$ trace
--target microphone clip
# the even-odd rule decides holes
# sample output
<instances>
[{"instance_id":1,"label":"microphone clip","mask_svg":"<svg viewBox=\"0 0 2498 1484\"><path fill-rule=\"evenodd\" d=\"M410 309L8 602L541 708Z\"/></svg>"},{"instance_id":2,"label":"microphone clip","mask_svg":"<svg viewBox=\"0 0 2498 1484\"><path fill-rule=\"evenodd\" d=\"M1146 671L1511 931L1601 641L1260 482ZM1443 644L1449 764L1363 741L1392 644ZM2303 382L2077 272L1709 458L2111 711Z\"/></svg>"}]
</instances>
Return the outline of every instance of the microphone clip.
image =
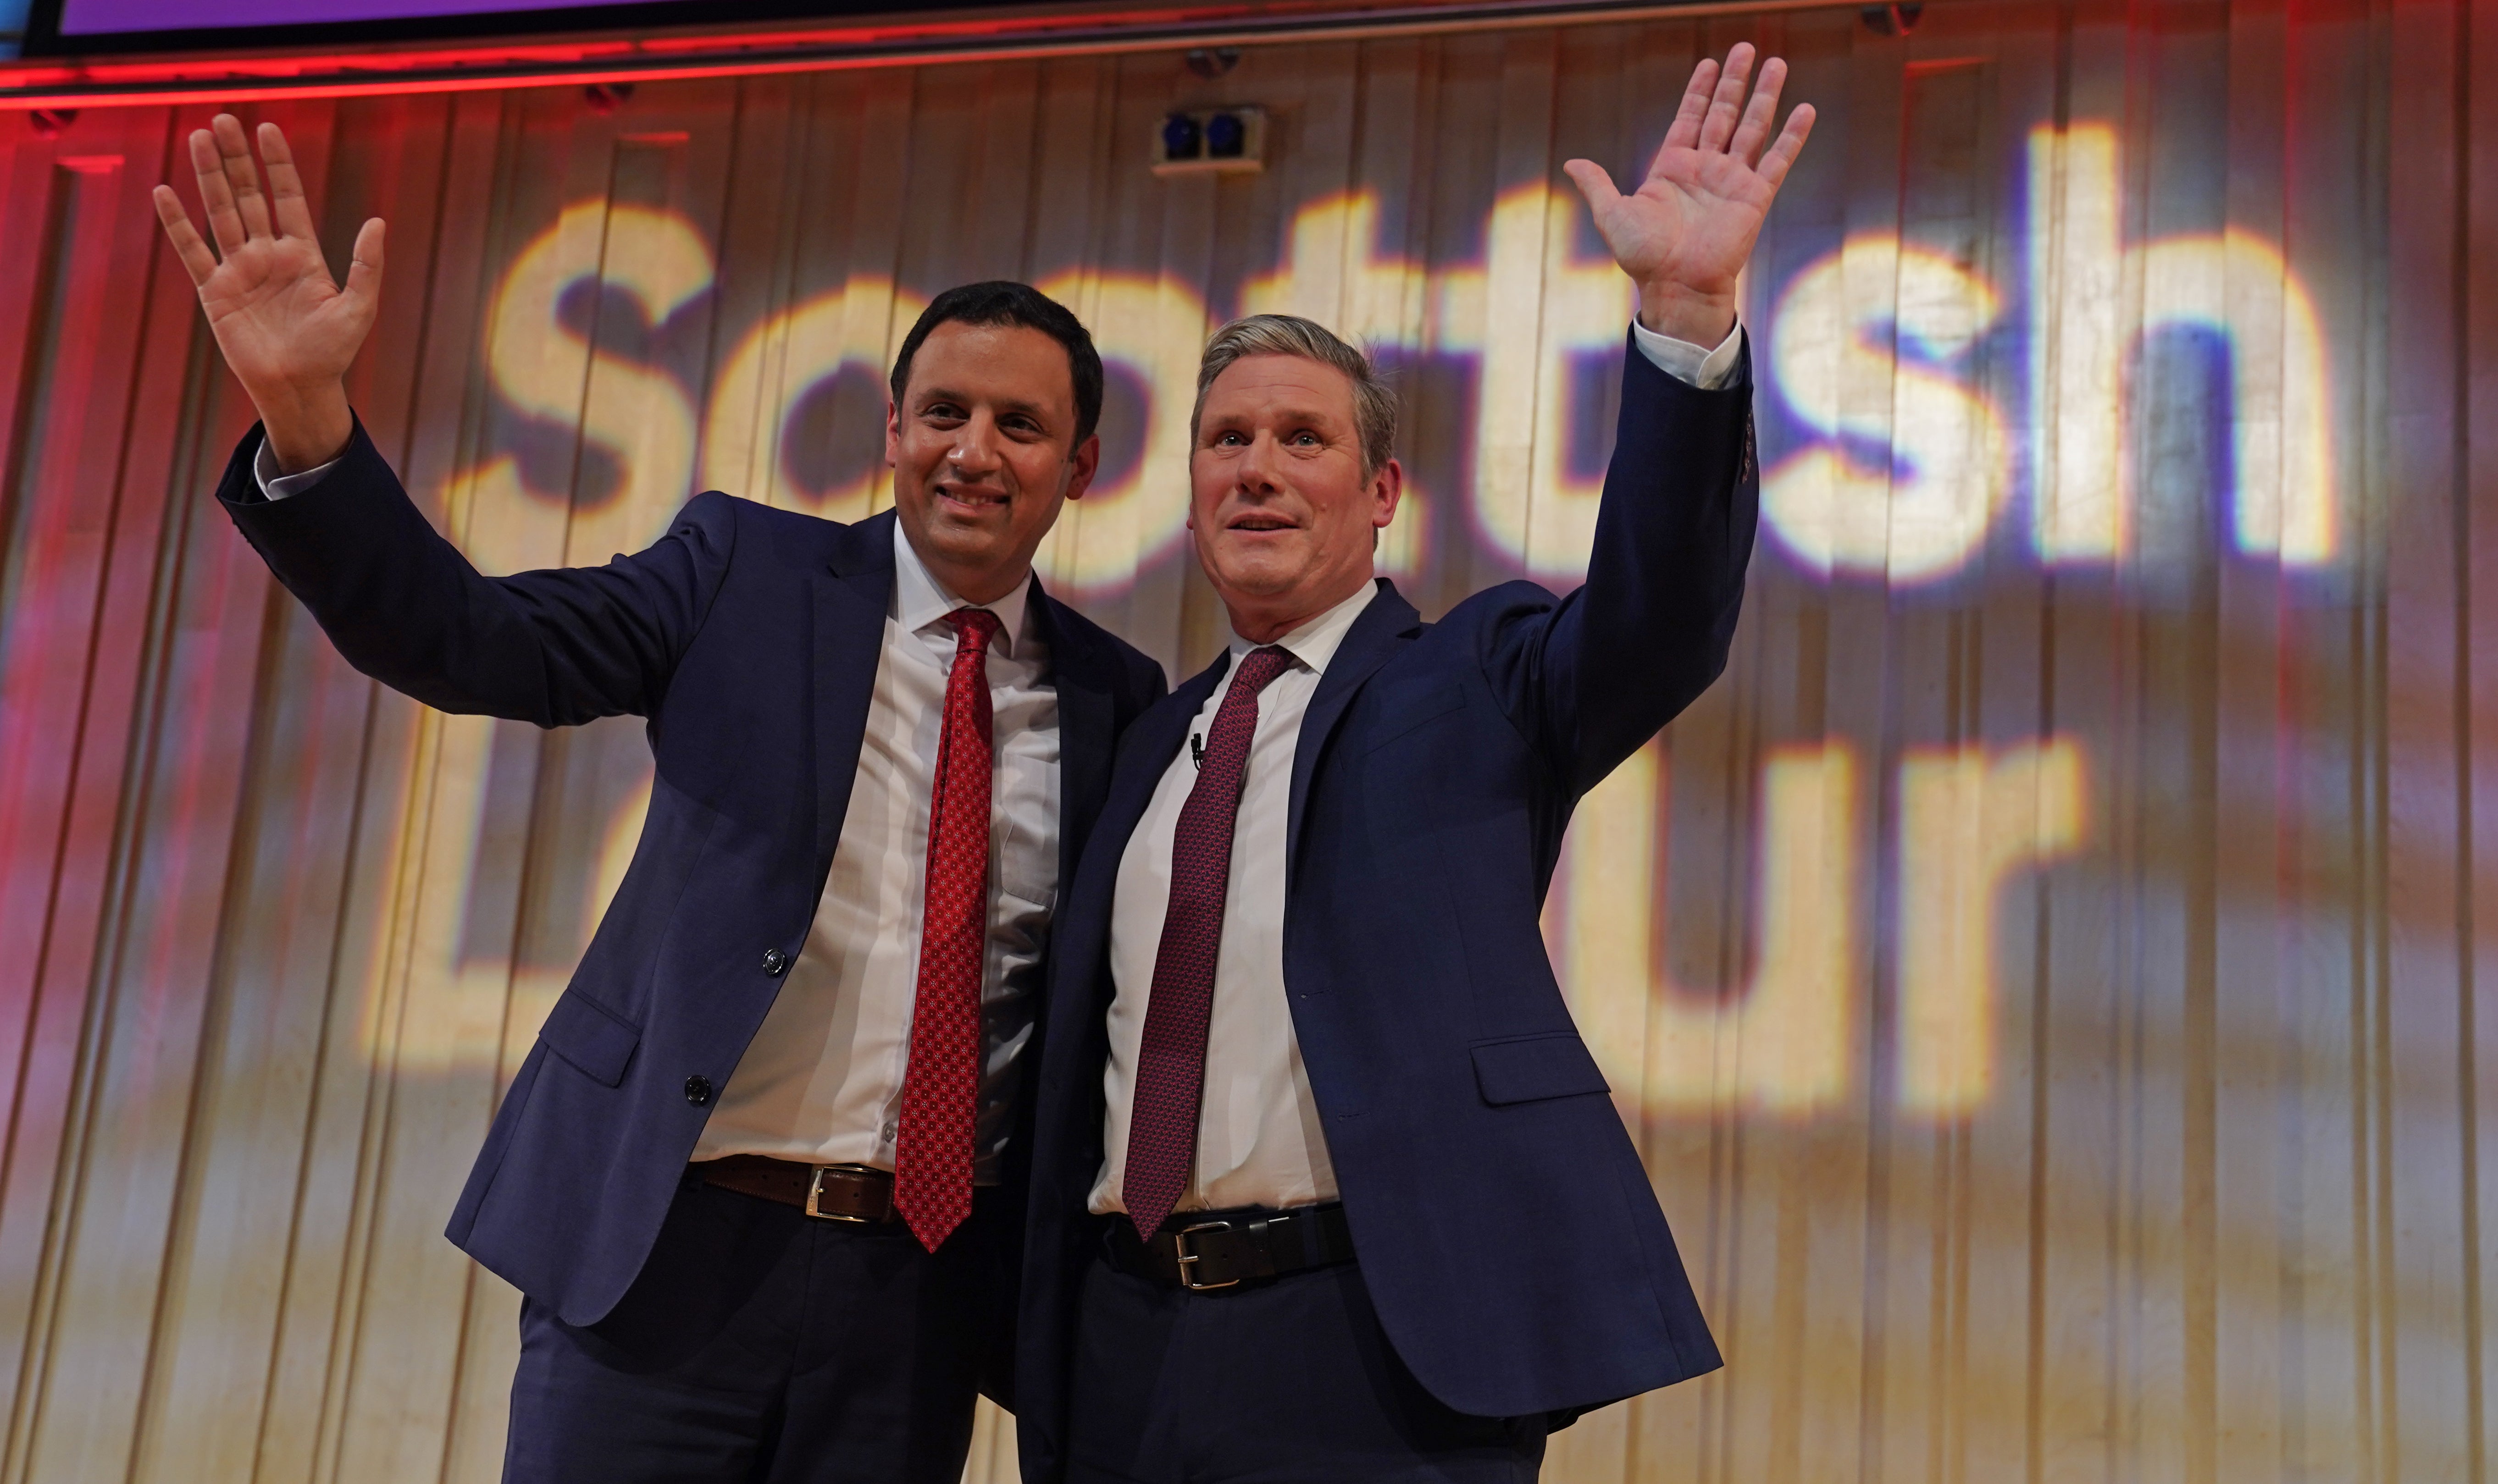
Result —
<instances>
[{"instance_id":1,"label":"microphone clip","mask_svg":"<svg viewBox=\"0 0 2498 1484\"><path fill-rule=\"evenodd\" d=\"M1192 733L1189 740L1192 758L1197 769L1201 771L1204 760L1204 750L1202 738L1201 734Z\"/></svg>"}]
</instances>

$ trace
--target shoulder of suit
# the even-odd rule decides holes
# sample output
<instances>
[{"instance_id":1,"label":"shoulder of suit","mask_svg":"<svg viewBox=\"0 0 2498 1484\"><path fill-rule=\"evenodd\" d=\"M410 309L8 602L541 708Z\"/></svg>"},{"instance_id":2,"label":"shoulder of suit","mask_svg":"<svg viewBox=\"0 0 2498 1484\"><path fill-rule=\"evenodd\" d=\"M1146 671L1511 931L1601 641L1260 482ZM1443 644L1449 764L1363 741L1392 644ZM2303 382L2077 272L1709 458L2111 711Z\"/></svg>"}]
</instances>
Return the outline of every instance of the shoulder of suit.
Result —
<instances>
[{"instance_id":1,"label":"shoulder of suit","mask_svg":"<svg viewBox=\"0 0 2498 1484\"><path fill-rule=\"evenodd\" d=\"M686 508L689 514L699 506L745 525L790 536L822 536L849 529L848 524L804 512L773 507L751 498L710 489L696 496Z\"/></svg>"},{"instance_id":2,"label":"shoulder of suit","mask_svg":"<svg viewBox=\"0 0 2498 1484\"><path fill-rule=\"evenodd\" d=\"M1435 627L1450 631L1460 631L1530 613L1557 608L1562 598L1543 586L1530 581L1515 580L1477 591L1456 605L1434 624L1425 624L1426 630Z\"/></svg>"},{"instance_id":3,"label":"shoulder of suit","mask_svg":"<svg viewBox=\"0 0 2498 1484\"><path fill-rule=\"evenodd\" d=\"M681 512L678 524L689 522L717 532L724 544L742 544L745 554L768 553L802 566L817 566L854 526L800 511L776 508L753 499L714 489L696 495Z\"/></svg>"},{"instance_id":4,"label":"shoulder of suit","mask_svg":"<svg viewBox=\"0 0 2498 1484\"><path fill-rule=\"evenodd\" d=\"M1133 676L1161 675L1161 665L1127 641L1054 596L1043 592L1042 597L1050 606L1063 638L1115 656L1119 665Z\"/></svg>"}]
</instances>

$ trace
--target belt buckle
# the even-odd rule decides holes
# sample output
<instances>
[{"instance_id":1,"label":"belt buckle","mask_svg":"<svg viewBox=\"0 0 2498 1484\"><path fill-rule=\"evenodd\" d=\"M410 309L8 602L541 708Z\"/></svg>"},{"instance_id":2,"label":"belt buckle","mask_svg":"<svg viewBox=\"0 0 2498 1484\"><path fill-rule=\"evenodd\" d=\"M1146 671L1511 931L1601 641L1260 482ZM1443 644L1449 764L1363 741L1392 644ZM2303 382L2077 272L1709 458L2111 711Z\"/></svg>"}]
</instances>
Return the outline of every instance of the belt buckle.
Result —
<instances>
[{"instance_id":1,"label":"belt buckle","mask_svg":"<svg viewBox=\"0 0 2498 1484\"><path fill-rule=\"evenodd\" d=\"M1213 1291L1238 1285L1242 1279L1237 1278L1221 1282L1201 1283L1194 1279L1192 1268L1201 1257L1190 1249L1189 1238L1200 1233L1233 1230L1233 1222L1227 1220L1214 1220L1189 1226L1173 1234L1175 1258L1179 1268L1179 1281L1184 1289L1194 1292Z\"/></svg>"},{"instance_id":2,"label":"belt buckle","mask_svg":"<svg viewBox=\"0 0 2498 1484\"><path fill-rule=\"evenodd\" d=\"M806 1216L816 1219L859 1224L873 1224L866 1216L819 1210L819 1199L822 1181L825 1175L836 1170L850 1173L858 1171L860 1167L853 1165L820 1165L813 1167L806 1200L803 1210Z\"/></svg>"}]
</instances>

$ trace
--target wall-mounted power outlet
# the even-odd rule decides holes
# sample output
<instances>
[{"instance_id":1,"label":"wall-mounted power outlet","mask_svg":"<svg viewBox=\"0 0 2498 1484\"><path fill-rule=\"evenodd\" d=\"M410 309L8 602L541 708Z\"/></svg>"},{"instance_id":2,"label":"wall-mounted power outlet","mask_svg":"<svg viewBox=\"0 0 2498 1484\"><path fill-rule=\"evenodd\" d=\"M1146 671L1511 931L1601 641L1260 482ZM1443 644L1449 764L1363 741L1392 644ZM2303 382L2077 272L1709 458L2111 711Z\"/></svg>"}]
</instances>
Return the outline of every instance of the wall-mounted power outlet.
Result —
<instances>
[{"instance_id":1,"label":"wall-mounted power outlet","mask_svg":"<svg viewBox=\"0 0 2498 1484\"><path fill-rule=\"evenodd\" d=\"M1164 175L1201 173L1254 172L1263 170L1268 134L1266 111L1254 105L1234 105L1170 113L1157 125L1152 155L1153 173Z\"/></svg>"}]
</instances>

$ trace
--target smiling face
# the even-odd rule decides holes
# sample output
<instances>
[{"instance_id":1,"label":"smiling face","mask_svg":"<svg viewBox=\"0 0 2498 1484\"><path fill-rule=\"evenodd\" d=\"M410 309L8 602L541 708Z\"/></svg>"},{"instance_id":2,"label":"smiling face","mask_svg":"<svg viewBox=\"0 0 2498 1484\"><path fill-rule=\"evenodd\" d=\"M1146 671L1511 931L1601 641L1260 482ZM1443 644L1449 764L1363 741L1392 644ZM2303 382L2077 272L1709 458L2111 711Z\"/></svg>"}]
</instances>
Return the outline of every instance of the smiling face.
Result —
<instances>
[{"instance_id":1,"label":"smiling face","mask_svg":"<svg viewBox=\"0 0 2498 1484\"><path fill-rule=\"evenodd\" d=\"M1365 475L1351 377L1329 365L1296 356L1266 354L1242 357L1226 367L1205 391L1191 458L1192 496L1189 522L1202 568L1226 604L1235 633L1254 643L1269 643L1349 597L1372 578L1377 530L1392 522L1401 490L1402 469L1393 458Z\"/></svg>"},{"instance_id":2,"label":"smiling face","mask_svg":"<svg viewBox=\"0 0 2498 1484\"><path fill-rule=\"evenodd\" d=\"M913 359L902 401L889 408L885 458L894 470L897 516L915 553L948 590L972 604L990 603L1015 589L1029 571L1033 554L1054 522L1064 500L1080 498L1098 466L1098 437L1074 443L1077 416L1069 351L1048 333L1023 326L978 326L949 320L932 330Z\"/></svg>"}]
</instances>

